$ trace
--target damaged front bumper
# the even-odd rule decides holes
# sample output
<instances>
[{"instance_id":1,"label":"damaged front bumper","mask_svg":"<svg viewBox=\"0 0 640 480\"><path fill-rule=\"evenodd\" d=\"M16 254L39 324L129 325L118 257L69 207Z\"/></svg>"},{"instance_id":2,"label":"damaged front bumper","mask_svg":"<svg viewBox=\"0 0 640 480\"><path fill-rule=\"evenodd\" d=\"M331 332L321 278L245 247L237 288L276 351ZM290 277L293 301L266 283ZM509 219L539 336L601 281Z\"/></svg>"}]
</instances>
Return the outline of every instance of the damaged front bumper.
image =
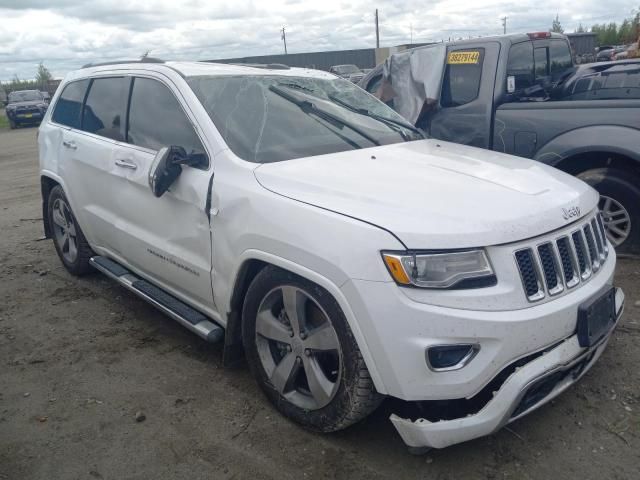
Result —
<instances>
[{"instance_id":1,"label":"damaged front bumper","mask_svg":"<svg viewBox=\"0 0 640 480\"><path fill-rule=\"evenodd\" d=\"M415 421L391 415L390 419L407 445L412 448L417 449L426 447L441 448L491 434L505 425L531 412L557 396L582 377L596 361L604 350L615 327L599 343L589 348L580 347L577 335L572 336L525 365L516 369L494 394L493 398L477 413L460 418L432 422L422 418ZM615 294L616 326L624 309L624 293L618 288Z\"/></svg>"}]
</instances>

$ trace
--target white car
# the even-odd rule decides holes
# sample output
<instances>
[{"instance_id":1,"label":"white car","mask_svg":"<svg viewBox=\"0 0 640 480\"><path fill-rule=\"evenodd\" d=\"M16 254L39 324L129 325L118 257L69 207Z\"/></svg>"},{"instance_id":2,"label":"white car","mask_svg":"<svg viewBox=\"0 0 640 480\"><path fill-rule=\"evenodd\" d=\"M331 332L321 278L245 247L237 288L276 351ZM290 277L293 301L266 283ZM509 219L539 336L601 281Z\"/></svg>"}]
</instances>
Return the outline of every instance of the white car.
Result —
<instances>
[{"instance_id":1,"label":"white car","mask_svg":"<svg viewBox=\"0 0 640 480\"><path fill-rule=\"evenodd\" d=\"M69 273L80 275L98 269L210 342L225 341L224 362L234 362L244 353L259 384L279 412L309 428L326 433L344 428L368 416L386 396L403 399L419 413L390 417L404 441L417 452L429 447L439 448L488 434L541 406L580 378L600 356L623 310L623 291L612 286L616 257L605 237L595 190L575 178L541 163L427 138L381 102L348 81L318 70L147 61L90 66L66 75L38 131L45 231Z\"/></svg>"}]
</instances>

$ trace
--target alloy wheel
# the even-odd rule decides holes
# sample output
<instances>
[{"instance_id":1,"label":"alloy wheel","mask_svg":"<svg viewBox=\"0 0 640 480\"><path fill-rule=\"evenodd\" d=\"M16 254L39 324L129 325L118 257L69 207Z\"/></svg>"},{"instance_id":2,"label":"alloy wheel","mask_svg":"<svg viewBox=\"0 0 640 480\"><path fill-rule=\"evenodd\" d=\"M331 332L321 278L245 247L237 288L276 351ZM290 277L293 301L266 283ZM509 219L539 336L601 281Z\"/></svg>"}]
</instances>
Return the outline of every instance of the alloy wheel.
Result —
<instances>
[{"instance_id":1,"label":"alloy wheel","mask_svg":"<svg viewBox=\"0 0 640 480\"><path fill-rule=\"evenodd\" d=\"M629 213L621 203L610 197L601 195L599 207L602 213L602 217L607 235L610 242L616 247L620 245L629 237L631 230L631 218Z\"/></svg>"},{"instance_id":2,"label":"alloy wheel","mask_svg":"<svg viewBox=\"0 0 640 480\"><path fill-rule=\"evenodd\" d=\"M274 388L284 397L298 407L309 410L319 409L329 404L337 392L342 371L342 354L337 334L328 315L313 297L301 289L293 286L281 286L270 291L263 299L259 307L256 319L256 344L260 360L266 374Z\"/></svg>"},{"instance_id":3,"label":"alloy wheel","mask_svg":"<svg viewBox=\"0 0 640 480\"><path fill-rule=\"evenodd\" d=\"M78 244L76 226L69 207L63 199L57 198L53 204L52 213L54 236L56 242L64 259L70 263L74 263L78 255Z\"/></svg>"}]
</instances>

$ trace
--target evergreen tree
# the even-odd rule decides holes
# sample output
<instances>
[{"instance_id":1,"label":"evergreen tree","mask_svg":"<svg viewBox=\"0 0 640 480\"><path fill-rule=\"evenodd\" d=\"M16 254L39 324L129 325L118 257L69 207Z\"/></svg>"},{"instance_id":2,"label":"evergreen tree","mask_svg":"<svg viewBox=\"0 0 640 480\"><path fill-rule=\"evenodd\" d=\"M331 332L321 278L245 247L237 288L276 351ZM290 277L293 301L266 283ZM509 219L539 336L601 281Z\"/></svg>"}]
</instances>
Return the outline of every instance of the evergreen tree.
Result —
<instances>
[{"instance_id":1,"label":"evergreen tree","mask_svg":"<svg viewBox=\"0 0 640 480\"><path fill-rule=\"evenodd\" d=\"M558 14L557 14L555 19L553 21L551 31L552 32L560 33L564 33L564 30L561 25Z\"/></svg>"}]
</instances>

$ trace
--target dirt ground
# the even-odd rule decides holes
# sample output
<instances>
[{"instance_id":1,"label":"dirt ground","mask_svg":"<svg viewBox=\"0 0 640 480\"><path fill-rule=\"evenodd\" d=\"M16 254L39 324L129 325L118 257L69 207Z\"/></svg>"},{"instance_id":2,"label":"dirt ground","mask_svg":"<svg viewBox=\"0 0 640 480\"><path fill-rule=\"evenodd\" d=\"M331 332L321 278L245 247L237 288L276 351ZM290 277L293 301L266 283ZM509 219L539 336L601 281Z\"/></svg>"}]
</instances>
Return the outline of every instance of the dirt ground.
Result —
<instances>
[{"instance_id":1,"label":"dirt ground","mask_svg":"<svg viewBox=\"0 0 640 480\"><path fill-rule=\"evenodd\" d=\"M65 272L50 241L43 241L35 127L13 131L0 129L0 480L53 479L302 479L418 478L423 479L640 479L640 319L639 260L620 260L616 281L627 292L627 312L599 363L577 384L551 403L494 435L417 457L410 456L387 418L393 406L389 401L367 421L335 435L311 434L280 416L264 398L246 368L223 369L220 347L209 345L98 273L78 280ZM147 416L143 422L135 421L138 411Z\"/></svg>"}]
</instances>

